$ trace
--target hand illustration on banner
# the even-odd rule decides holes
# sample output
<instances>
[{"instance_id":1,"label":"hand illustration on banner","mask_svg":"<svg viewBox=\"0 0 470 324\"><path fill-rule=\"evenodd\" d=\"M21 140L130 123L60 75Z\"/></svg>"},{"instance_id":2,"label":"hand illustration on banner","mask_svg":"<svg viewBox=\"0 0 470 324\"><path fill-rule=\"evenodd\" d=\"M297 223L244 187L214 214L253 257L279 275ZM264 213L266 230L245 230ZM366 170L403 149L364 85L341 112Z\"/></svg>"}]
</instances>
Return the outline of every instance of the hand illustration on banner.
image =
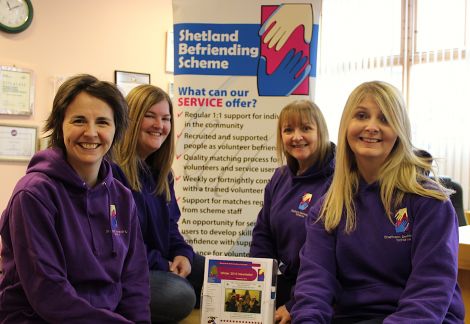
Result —
<instances>
[{"instance_id":1,"label":"hand illustration on banner","mask_svg":"<svg viewBox=\"0 0 470 324\"><path fill-rule=\"evenodd\" d=\"M284 58L276 69L272 74L267 74L267 62L265 57L261 55L258 67L258 94L264 96L289 96L309 74L311 69L311 64L304 65L308 61L308 57L303 55L302 51L295 53L295 49L291 49Z\"/></svg>"},{"instance_id":2,"label":"hand illustration on banner","mask_svg":"<svg viewBox=\"0 0 470 324\"><path fill-rule=\"evenodd\" d=\"M312 40L313 22L313 12L311 4L283 4L278 6L268 5L261 7L261 27L257 33L261 36L260 57L258 64L258 92L260 96L276 96L307 95L309 91L309 78L311 70L311 51L310 44Z\"/></svg>"},{"instance_id":3,"label":"hand illustration on banner","mask_svg":"<svg viewBox=\"0 0 470 324\"><path fill-rule=\"evenodd\" d=\"M279 51L289 38L295 29L300 25L302 25L304 29L304 41L308 44L310 44L312 37L313 15L310 4L281 4L270 16L264 23L259 31L259 36L264 37L263 42L268 44L268 48L272 48L276 44L275 50Z\"/></svg>"}]
</instances>

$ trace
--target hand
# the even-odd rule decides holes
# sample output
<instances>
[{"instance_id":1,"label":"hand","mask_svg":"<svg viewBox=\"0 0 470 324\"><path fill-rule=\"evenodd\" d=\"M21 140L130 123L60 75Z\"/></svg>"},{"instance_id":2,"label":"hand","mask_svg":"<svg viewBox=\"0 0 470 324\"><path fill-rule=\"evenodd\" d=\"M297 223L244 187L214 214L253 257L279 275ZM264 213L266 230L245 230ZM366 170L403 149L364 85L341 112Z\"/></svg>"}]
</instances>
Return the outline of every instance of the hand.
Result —
<instances>
[{"instance_id":1,"label":"hand","mask_svg":"<svg viewBox=\"0 0 470 324\"><path fill-rule=\"evenodd\" d=\"M191 272L191 266L190 262L188 258L184 256L176 256L170 264L170 272L171 272L184 278L186 278Z\"/></svg>"},{"instance_id":2,"label":"hand","mask_svg":"<svg viewBox=\"0 0 470 324\"><path fill-rule=\"evenodd\" d=\"M299 25L303 25L304 29L304 39L307 44L310 44L312 37L313 15L311 4L281 4L269 17L264 23L259 31L259 36L263 36L270 26L274 24L274 25L265 36L263 40L264 43L268 43L268 48L272 48L275 44L277 52L286 42L292 33Z\"/></svg>"},{"instance_id":3,"label":"hand","mask_svg":"<svg viewBox=\"0 0 470 324\"><path fill-rule=\"evenodd\" d=\"M307 56L302 57L302 52L299 52L294 55L294 49L291 49L286 55L275 71L270 75L267 74L266 63L266 58L261 55L258 67L258 89L259 95L266 96L289 96L309 74L312 66L308 63L307 65L301 74L297 78L296 76L302 69L307 61Z\"/></svg>"},{"instance_id":4,"label":"hand","mask_svg":"<svg viewBox=\"0 0 470 324\"><path fill-rule=\"evenodd\" d=\"M291 323L291 317L289 312L286 308L284 304L283 306L280 306L275 312L275 322L281 324L287 324Z\"/></svg>"}]
</instances>

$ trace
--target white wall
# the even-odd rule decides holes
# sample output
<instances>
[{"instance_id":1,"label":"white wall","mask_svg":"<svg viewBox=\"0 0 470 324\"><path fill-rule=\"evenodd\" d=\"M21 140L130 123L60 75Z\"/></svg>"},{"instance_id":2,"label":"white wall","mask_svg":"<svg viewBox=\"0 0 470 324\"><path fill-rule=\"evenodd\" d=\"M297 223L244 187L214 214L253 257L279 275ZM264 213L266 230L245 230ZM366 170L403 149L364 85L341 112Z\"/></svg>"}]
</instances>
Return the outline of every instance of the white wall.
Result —
<instances>
[{"instance_id":1,"label":"white wall","mask_svg":"<svg viewBox=\"0 0 470 324\"><path fill-rule=\"evenodd\" d=\"M36 78L35 104L33 116L24 117L0 115L0 124L14 124L43 127L43 123L51 109L54 92L54 80L80 73L91 73L100 79L114 82L114 70L120 70L151 73L151 83L168 91L168 84L174 76L165 72L165 57L166 31L172 27L172 0L33 0L34 16L31 26L24 32L17 34L0 33L0 65L12 65L33 70ZM4 210L16 182L25 173L27 162L12 162L0 161L0 212Z\"/></svg>"}]
</instances>

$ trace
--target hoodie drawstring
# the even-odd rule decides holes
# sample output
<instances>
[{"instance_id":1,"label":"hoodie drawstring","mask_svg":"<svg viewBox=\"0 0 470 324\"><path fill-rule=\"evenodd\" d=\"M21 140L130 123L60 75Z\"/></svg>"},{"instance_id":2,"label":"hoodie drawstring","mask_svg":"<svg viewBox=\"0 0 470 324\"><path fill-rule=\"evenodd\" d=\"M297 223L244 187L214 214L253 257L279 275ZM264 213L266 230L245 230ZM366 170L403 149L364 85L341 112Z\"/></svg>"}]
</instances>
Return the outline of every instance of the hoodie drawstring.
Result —
<instances>
[{"instance_id":1,"label":"hoodie drawstring","mask_svg":"<svg viewBox=\"0 0 470 324\"><path fill-rule=\"evenodd\" d=\"M108 204L109 208L108 215L108 222L110 227L111 245L111 254L114 258L115 257L117 256L117 252L115 248L114 236L113 229L113 221L118 221L115 219L113 219L113 214L112 216L113 211L115 214L116 210L114 208L114 211L112 207L116 205L111 204L111 195L109 189L106 182L103 182L103 184L106 188L107 192Z\"/></svg>"},{"instance_id":2,"label":"hoodie drawstring","mask_svg":"<svg viewBox=\"0 0 470 324\"><path fill-rule=\"evenodd\" d=\"M91 239L92 249L94 254L97 255L97 250L95 242L94 237L93 227L91 223L91 219L89 214L88 201L89 200L88 197L89 193L87 189L86 191L86 204L85 208L87 216L87 219L91 235ZM83 185L86 187L86 184Z\"/></svg>"}]
</instances>

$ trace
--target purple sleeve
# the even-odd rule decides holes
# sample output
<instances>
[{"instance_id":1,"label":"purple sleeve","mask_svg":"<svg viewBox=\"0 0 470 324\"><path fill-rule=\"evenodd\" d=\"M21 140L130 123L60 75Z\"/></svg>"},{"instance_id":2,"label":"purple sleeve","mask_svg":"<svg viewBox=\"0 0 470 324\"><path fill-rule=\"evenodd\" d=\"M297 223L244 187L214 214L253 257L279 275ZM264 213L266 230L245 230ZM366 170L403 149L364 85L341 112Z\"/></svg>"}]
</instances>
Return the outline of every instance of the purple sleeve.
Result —
<instances>
[{"instance_id":1,"label":"purple sleeve","mask_svg":"<svg viewBox=\"0 0 470 324\"><path fill-rule=\"evenodd\" d=\"M147 257L148 267L153 270L169 271L169 261L163 256L159 250L155 249L150 249L144 241L144 245L147 253ZM116 164L112 163L113 176L123 184L129 189L131 188L121 168ZM140 222L141 226L138 228L147 229L149 221L147 218L152 213L148 212L138 213L138 218ZM148 208L141 193L132 191L133 196L136 203L138 205L142 208Z\"/></svg>"},{"instance_id":2,"label":"purple sleeve","mask_svg":"<svg viewBox=\"0 0 470 324\"><path fill-rule=\"evenodd\" d=\"M22 191L13 198L11 205L9 226L15 260L19 277L29 302L38 315L46 321L53 323L83 323L83 319L98 323L132 323L121 315L107 310L93 307L89 302L78 296L75 289L67 279L65 260L58 235L55 230L53 211L48 210L43 203L27 192Z\"/></svg>"},{"instance_id":3,"label":"purple sleeve","mask_svg":"<svg viewBox=\"0 0 470 324\"><path fill-rule=\"evenodd\" d=\"M414 211L413 233L411 254L412 260L412 269L404 290L399 300L396 312L387 317L383 322L388 324L395 323L413 322L420 319L425 319L429 322L442 323L447 313L452 300L457 281L458 261L458 224L457 217L450 201L443 202L430 198L421 198L420 202Z\"/></svg>"},{"instance_id":4,"label":"purple sleeve","mask_svg":"<svg viewBox=\"0 0 470 324\"><path fill-rule=\"evenodd\" d=\"M271 197L271 191L272 179L267 185L265 189L264 196L263 206L258 214L256 223L253 229L252 237L252 241L249 253L250 257L261 257L277 259L277 254L273 243L274 239L273 235L271 231L270 223Z\"/></svg>"},{"instance_id":5,"label":"purple sleeve","mask_svg":"<svg viewBox=\"0 0 470 324\"><path fill-rule=\"evenodd\" d=\"M161 255L160 251L159 251L155 249L149 249L146 244L145 246L146 246L148 262L148 267L152 270L169 271L169 260L168 260Z\"/></svg>"},{"instance_id":6,"label":"purple sleeve","mask_svg":"<svg viewBox=\"0 0 470 324\"><path fill-rule=\"evenodd\" d=\"M184 256L188 258L191 264L193 263L194 252L192 247L187 243L182 235L179 230L178 223L181 214L175 195L173 183L171 183L170 186L171 200L169 208L170 216L170 256L173 258L177 256Z\"/></svg>"},{"instance_id":7,"label":"purple sleeve","mask_svg":"<svg viewBox=\"0 0 470 324\"><path fill-rule=\"evenodd\" d=\"M295 302L291 310L291 315L294 323L330 323L333 315L333 303L338 293L340 287L336 277L335 242L335 238L334 234L327 233L322 222L316 220L319 207L318 203L312 207L306 220L306 241L300 252L300 268L296 283L294 296Z\"/></svg>"},{"instance_id":8,"label":"purple sleeve","mask_svg":"<svg viewBox=\"0 0 470 324\"><path fill-rule=\"evenodd\" d=\"M127 319L131 320L135 323L150 323L150 312L149 305L150 301L149 278L149 274L147 260L145 252L145 247L143 241L135 205L131 217L131 236L129 244L129 248L124 265L121 279L123 295L117 309L119 313L124 315ZM146 299L146 303L142 302Z\"/></svg>"}]
</instances>

